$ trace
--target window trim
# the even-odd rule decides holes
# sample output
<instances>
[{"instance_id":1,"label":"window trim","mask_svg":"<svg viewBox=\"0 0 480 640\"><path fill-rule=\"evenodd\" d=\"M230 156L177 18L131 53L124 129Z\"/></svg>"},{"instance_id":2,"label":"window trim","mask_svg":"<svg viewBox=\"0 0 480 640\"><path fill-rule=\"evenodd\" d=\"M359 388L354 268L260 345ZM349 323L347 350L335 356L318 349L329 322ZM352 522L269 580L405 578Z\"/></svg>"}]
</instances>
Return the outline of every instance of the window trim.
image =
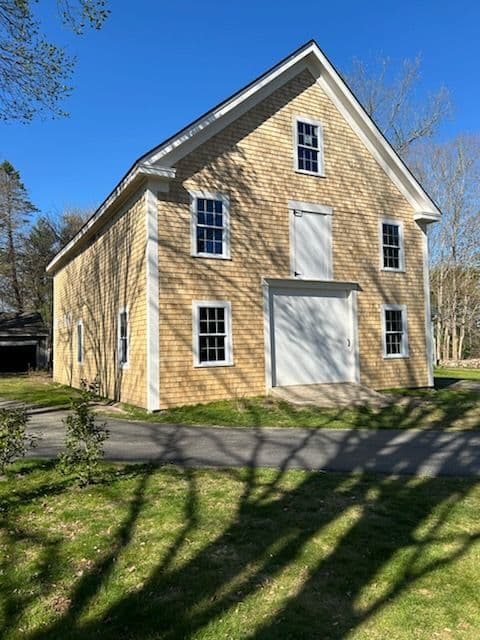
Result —
<instances>
[{"instance_id":1,"label":"window trim","mask_svg":"<svg viewBox=\"0 0 480 640\"><path fill-rule=\"evenodd\" d=\"M380 270L390 272L405 273L405 258L404 225L402 220L387 218L382 218L379 222L379 231L380 253ZM384 256L383 252L384 248L383 237L383 224L396 225L399 229L399 268L387 267L384 266Z\"/></svg>"},{"instance_id":2,"label":"window trim","mask_svg":"<svg viewBox=\"0 0 480 640\"><path fill-rule=\"evenodd\" d=\"M85 350L85 337L83 320L81 319L77 321L76 326L77 357L76 358L77 365L83 366L84 362ZM80 344L79 337L79 328L81 335L81 342Z\"/></svg>"},{"instance_id":3,"label":"window trim","mask_svg":"<svg viewBox=\"0 0 480 640\"><path fill-rule=\"evenodd\" d=\"M321 121L300 115L294 115L292 120L293 138L294 142L293 151L293 163L295 172L302 174L320 177L325 177L324 158L324 127ZM308 124L318 127L318 138L319 142L318 151L318 170L317 172L300 169L298 165L298 122L302 122Z\"/></svg>"},{"instance_id":4,"label":"window trim","mask_svg":"<svg viewBox=\"0 0 480 640\"><path fill-rule=\"evenodd\" d=\"M118 368L123 369L128 369L130 362L130 325L129 310L128 306L119 309L117 315L117 358ZM121 348L121 315L125 313L126 314L127 326L127 332L126 339L127 343L126 354L126 362L120 362Z\"/></svg>"},{"instance_id":5,"label":"window trim","mask_svg":"<svg viewBox=\"0 0 480 640\"><path fill-rule=\"evenodd\" d=\"M223 300L194 300L192 303L192 338L193 360L193 366L197 368L220 367L231 366L234 364L233 359L232 334L232 323L231 302ZM199 310L203 307L209 307L207 308L220 307L225 309L225 323L226 327L225 346L225 360L221 361L216 361L200 362L199 343Z\"/></svg>"},{"instance_id":6,"label":"window trim","mask_svg":"<svg viewBox=\"0 0 480 640\"><path fill-rule=\"evenodd\" d=\"M191 243L191 256L196 257L218 259L231 260L230 237L230 199L226 194L218 192L211 192L200 190L189 190L190 198ZM223 207L222 215L223 219L222 254L216 254L197 251L197 240L196 236L198 215L197 208L197 201L199 198L222 201Z\"/></svg>"},{"instance_id":7,"label":"window trim","mask_svg":"<svg viewBox=\"0 0 480 640\"><path fill-rule=\"evenodd\" d=\"M383 347L383 355L384 359L390 359L409 358L408 317L406 304L383 304L381 308L382 343ZM398 311L402 311L402 326L403 330L402 347L402 352L398 354L387 354L386 335L386 324L385 313L387 310Z\"/></svg>"}]
</instances>

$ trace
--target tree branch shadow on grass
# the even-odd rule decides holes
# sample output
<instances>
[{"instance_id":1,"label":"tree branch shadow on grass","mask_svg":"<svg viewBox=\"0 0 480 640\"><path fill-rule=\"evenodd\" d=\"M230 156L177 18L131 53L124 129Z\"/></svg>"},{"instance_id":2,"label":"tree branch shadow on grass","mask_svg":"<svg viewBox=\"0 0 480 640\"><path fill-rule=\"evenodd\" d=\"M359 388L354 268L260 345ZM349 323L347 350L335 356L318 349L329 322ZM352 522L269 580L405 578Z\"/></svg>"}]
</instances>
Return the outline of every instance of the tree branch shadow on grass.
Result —
<instances>
[{"instance_id":1,"label":"tree branch shadow on grass","mask_svg":"<svg viewBox=\"0 0 480 640\"><path fill-rule=\"evenodd\" d=\"M445 481L431 478L411 479L364 474L353 476L317 473L308 474L291 488L285 471L316 431L287 457L283 466L265 483L257 469L257 462L268 443L260 429L249 470L218 470L218 477L242 483L233 518L223 530L186 561L178 562L181 554L198 531L202 517L197 482L203 472L185 468L181 474L187 485L181 528L140 589L120 596L95 618L82 615L108 583L118 558L128 549L134 529L145 506L145 494L154 466L131 468L138 480L128 513L114 535L109 553L93 565L73 588L68 609L53 623L26 636L30 640L49 640L55 638L139 638L189 638L229 615L248 599L258 595L260 608L267 588L287 573L306 548L325 536L331 526L341 523L341 533L332 547L326 549L321 558L302 573L290 576L291 594L271 607L267 615L237 631L237 637L261 639L318 637L339 640L371 619L407 591L414 589L423 578L463 557L479 539L480 531L447 535L441 534L442 526L459 503L469 495L478 481L465 479ZM386 588L362 605L361 598L372 583L399 553L408 557ZM359 441L353 436L343 442L337 456L348 450L353 453ZM426 558L425 552L433 543L447 546L438 557ZM393 460L395 456L395 435L386 432ZM55 564L56 552L53 547L46 554L46 564ZM180 446L173 436L171 447ZM29 601L21 604L23 608L31 606Z\"/></svg>"}]
</instances>

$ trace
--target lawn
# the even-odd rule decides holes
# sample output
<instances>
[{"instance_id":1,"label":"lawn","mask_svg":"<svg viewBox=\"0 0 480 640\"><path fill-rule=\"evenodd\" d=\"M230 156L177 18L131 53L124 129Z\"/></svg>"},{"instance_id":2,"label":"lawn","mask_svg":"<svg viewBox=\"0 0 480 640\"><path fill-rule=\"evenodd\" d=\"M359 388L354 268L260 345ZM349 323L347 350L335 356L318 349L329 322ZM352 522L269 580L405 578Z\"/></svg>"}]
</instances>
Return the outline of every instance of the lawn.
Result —
<instances>
[{"instance_id":1,"label":"lawn","mask_svg":"<svg viewBox=\"0 0 480 640\"><path fill-rule=\"evenodd\" d=\"M363 407L339 409L327 409L312 407L299 407L271 397L254 397L212 402L190 406L186 405L152 414L136 407L122 405L122 412L107 412L106 415L156 423L171 423L205 425L257 427L273 426L282 427L329 428L372 428L376 429L401 428L470 429L480 428L480 394L476 391L448 388L452 383L462 379L473 380L480 379L480 370L453 370L439 369L435 372L437 389L391 389L392 402L384 407Z\"/></svg>"},{"instance_id":2,"label":"lawn","mask_svg":"<svg viewBox=\"0 0 480 640\"><path fill-rule=\"evenodd\" d=\"M437 378L446 379L444 378L451 379L480 380L480 369L444 368L439 367L435 369L435 377Z\"/></svg>"},{"instance_id":3,"label":"lawn","mask_svg":"<svg viewBox=\"0 0 480 640\"><path fill-rule=\"evenodd\" d=\"M394 478L290 471L283 474L272 470L182 470L174 467L104 466L97 484L81 490L49 464L29 462L16 464L17 474L0 483L1 528L0 637L5 640L74 640L231 639L246 638L258 640L296 639L348 640L476 639L480 636L480 483L466 479Z\"/></svg>"},{"instance_id":4,"label":"lawn","mask_svg":"<svg viewBox=\"0 0 480 640\"><path fill-rule=\"evenodd\" d=\"M286 427L327 428L405 428L468 429L480 428L480 393L466 389L453 389L450 385L458 379L480 379L480 371L463 369L451 370L443 369L436 371L437 390L409 390L401 389L391 390L392 402L383 407L365 407L337 409L325 409L313 407L299 407L271 397L253 397L213 402L191 406L187 405L152 414L133 406L124 405L114 410L108 407L100 407L100 412L108 417L122 418L155 423L172 423L198 425L261 427L269 426ZM67 405L75 390L52 382L49 377L33 375L29 376L0 377L0 397L49 406Z\"/></svg>"},{"instance_id":5,"label":"lawn","mask_svg":"<svg viewBox=\"0 0 480 640\"><path fill-rule=\"evenodd\" d=\"M47 407L68 405L72 397L77 392L70 387L58 384L52 381L51 377L44 374L26 374L10 376L0 375L0 399L15 400L29 404L36 404Z\"/></svg>"}]
</instances>

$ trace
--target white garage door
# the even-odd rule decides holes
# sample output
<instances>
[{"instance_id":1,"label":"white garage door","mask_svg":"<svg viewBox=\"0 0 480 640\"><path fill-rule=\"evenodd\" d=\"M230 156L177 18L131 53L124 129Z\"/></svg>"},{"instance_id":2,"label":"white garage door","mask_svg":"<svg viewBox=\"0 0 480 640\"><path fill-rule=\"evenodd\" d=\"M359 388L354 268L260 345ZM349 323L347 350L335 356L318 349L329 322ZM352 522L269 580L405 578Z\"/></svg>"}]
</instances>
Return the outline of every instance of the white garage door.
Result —
<instances>
[{"instance_id":1,"label":"white garage door","mask_svg":"<svg viewBox=\"0 0 480 640\"><path fill-rule=\"evenodd\" d=\"M354 336L353 297L349 291L309 293L289 291L272 292L271 301L272 363L272 382L274 386L301 384L342 382L355 380L355 353Z\"/></svg>"}]
</instances>

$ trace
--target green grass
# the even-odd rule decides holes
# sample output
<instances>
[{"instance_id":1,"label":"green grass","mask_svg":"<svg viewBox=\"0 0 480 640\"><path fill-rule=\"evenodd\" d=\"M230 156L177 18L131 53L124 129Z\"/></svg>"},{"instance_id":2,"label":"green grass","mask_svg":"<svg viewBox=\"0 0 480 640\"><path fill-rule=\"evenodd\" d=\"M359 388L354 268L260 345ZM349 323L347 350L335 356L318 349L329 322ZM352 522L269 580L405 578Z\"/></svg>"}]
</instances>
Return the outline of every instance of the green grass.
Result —
<instances>
[{"instance_id":1,"label":"green grass","mask_svg":"<svg viewBox=\"0 0 480 640\"><path fill-rule=\"evenodd\" d=\"M152 414L142 409L128 405L122 405L122 413L108 411L105 415L153 423L173 423L197 425L214 425L218 426L336 428L344 429L359 428L387 429L394 428L475 429L480 427L480 394L475 391L451 389L445 384L452 377L436 378L439 389L393 389L388 391L400 400L379 408L367 406L354 408L328 409L313 407L299 407L271 397L256 397L212 402L207 404L187 405ZM462 370L457 373L458 379L466 371L466 379L474 379L475 370Z\"/></svg>"},{"instance_id":2,"label":"green grass","mask_svg":"<svg viewBox=\"0 0 480 640\"><path fill-rule=\"evenodd\" d=\"M291 471L283 474L272 470L183 470L173 467L103 466L97 485L80 489L49 464L19 462L6 480L0 483L0 636L4 640L118 640L188 639L321 640L450 639L477 640L480 635L480 483L466 479L393 478Z\"/></svg>"},{"instance_id":3,"label":"green grass","mask_svg":"<svg viewBox=\"0 0 480 640\"><path fill-rule=\"evenodd\" d=\"M480 380L480 369L444 368L439 367L435 369L435 377L438 378L462 379L471 380Z\"/></svg>"},{"instance_id":4,"label":"green grass","mask_svg":"<svg viewBox=\"0 0 480 640\"><path fill-rule=\"evenodd\" d=\"M195 405L187 405L151 414L144 410L127 405L122 405L122 411L101 410L108 417L123 418L153 423L171 423L201 425L260 427L353 428L404 428L475 429L480 427L480 393L473 391L451 388L452 375L449 370L437 370L436 374L437 390L417 389L401 389L389 390L395 399L388 406L379 408L366 406L357 408L327 409L312 407L299 407L271 397L241 398ZM49 407L69 404L72 395L76 393L74 389L54 383L47 376L31 375L26 376L0 377L0 397L38 404ZM458 378L473 379L479 374L476 370L453 370Z\"/></svg>"},{"instance_id":5,"label":"green grass","mask_svg":"<svg viewBox=\"0 0 480 640\"><path fill-rule=\"evenodd\" d=\"M15 400L29 404L37 404L41 406L48 407L60 406L69 404L71 399L77 392L70 387L54 383L49 376L40 374L26 374L10 376L0 375L0 399Z\"/></svg>"}]
</instances>

